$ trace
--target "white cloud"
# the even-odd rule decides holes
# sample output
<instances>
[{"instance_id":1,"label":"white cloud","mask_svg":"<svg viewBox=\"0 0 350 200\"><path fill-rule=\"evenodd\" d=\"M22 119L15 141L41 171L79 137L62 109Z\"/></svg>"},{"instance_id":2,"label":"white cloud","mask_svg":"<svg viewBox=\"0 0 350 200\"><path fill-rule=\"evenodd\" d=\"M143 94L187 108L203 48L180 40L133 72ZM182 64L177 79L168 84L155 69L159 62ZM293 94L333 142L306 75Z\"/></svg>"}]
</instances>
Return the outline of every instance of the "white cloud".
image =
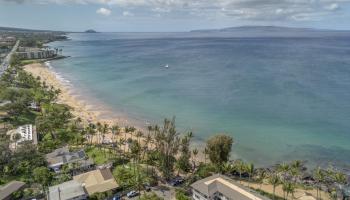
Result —
<instances>
[{"instance_id":1,"label":"white cloud","mask_svg":"<svg viewBox=\"0 0 350 200\"><path fill-rule=\"evenodd\" d=\"M345 4L350 4L350 0L0 0L0 2L35 3L49 3L70 4L74 3L79 4L92 4L110 6L117 6L126 9L142 9L143 13L147 13L148 11L158 13L170 13L166 16L179 17L184 17L192 15L211 18L217 16L238 19L263 20L283 20L310 19L322 18L332 14L334 10L338 10Z\"/></svg>"},{"instance_id":2,"label":"white cloud","mask_svg":"<svg viewBox=\"0 0 350 200\"><path fill-rule=\"evenodd\" d=\"M122 15L126 17L129 16L134 16L134 14L128 11L123 11Z\"/></svg>"},{"instance_id":3,"label":"white cloud","mask_svg":"<svg viewBox=\"0 0 350 200\"><path fill-rule=\"evenodd\" d=\"M325 6L325 9L332 11L339 9L339 4L335 3L332 3L332 4Z\"/></svg>"},{"instance_id":4,"label":"white cloud","mask_svg":"<svg viewBox=\"0 0 350 200\"><path fill-rule=\"evenodd\" d=\"M110 15L112 11L108 9L104 8L100 8L95 12L98 14L104 15L105 16L109 16Z\"/></svg>"}]
</instances>

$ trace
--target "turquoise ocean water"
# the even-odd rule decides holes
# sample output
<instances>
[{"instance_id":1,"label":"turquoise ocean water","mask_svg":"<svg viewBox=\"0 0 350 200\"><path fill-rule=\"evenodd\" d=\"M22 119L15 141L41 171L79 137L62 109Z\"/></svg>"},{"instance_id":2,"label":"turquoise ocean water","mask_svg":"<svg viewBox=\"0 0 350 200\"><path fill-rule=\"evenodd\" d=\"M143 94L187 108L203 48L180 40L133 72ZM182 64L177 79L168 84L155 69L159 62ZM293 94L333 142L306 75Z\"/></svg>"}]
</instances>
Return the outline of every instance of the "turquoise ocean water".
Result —
<instances>
[{"instance_id":1,"label":"turquoise ocean water","mask_svg":"<svg viewBox=\"0 0 350 200\"><path fill-rule=\"evenodd\" d=\"M148 123L160 123L164 117L171 117L175 114L179 130L193 130L197 141L203 141L215 133L227 133L234 137L233 157L254 162L258 165L270 165L277 162L295 159L307 160L310 165L331 163L339 166L350 165L350 37L283 37L253 37L247 38L235 37L195 36L191 33L115 33L81 34L69 34L71 40L51 43L53 47L63 48L63 53L72 57L51 62L55 71L71 84L82 97L96 105L105 106L110 112L120 116L125 116L142 125Z\"/></svg>"}]
</instances>

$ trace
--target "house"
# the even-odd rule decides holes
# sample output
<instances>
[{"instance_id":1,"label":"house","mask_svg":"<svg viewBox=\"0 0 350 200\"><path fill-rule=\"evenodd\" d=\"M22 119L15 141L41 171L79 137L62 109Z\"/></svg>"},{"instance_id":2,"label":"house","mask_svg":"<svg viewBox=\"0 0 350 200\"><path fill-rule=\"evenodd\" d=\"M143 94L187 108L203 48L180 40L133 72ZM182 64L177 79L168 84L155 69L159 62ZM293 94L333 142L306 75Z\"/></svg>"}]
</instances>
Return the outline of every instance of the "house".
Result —
<instances>
[{"instance_id":1,"label":"house","mask_svg":"<svg viewBox=\"0 0 350 200\"><path fill-rule=\"evenodd\" d=\"M33 126L32 124L28 124L26 125L20 126L16 129L8 131L6 135L10 135L11 142L12 141L14 142L10 143L10 149L14 150L24 142L29 141L31 141L34 145L38 144L38 140L36 131L35 126ZM17 137L18 134L20 136L19 139L15 137Z\"/></svg>"},{"instance_id":2,"label":"house","mask_svg":"<svg viewBox=\"0 0 350 200\"><path fill-rule=\"evenodd\" d=\"M84 200L88 198L88 196L84 188L81 183L76 182L78 181L72 180L71 180L55 186L49 187L49 190L47 199L50 200Z\"/></svg>"},{"instance_id":3,"label":"house","mask_svg":"<svg viewBox=\"0 0 350 200\"><path fill-rule=\"evenodd\" d=\"M73 177L73 181L74 180L84 185L85 188L88 194L91 195L97 192L104 192L118 188L119 186L115 180L110 170L108 169L98 169L82 174Z\"/></svg>"},{"instance_id":4,"label":"house","mask_svg":"<svg viewBox=\"0 0 350 200\"><path fill-rule=\"evenodd\" d=\"M16 38L14 37L9 36L7 37L0 37L0 46L10 46L15 44L16 40Z\"/></svg>"},{"instance_id":5,"label":"house","mask_svg":"<svg viewBox=\"0 0 350 200\"><path fill-rule=\"evenodd\" d=\"M69 164L75 164L75 168L83 170L92 168L94 166L94 162L86 156L84 150L80 150L75 152L70 152L68 146L67 146L57 149L51 153L45 155L49 168L53 169L55 172L59 172L62 165Z\"/></svg>"},{"instance_id":6,"label":"house","mask_svg":"<svg viewBox=\"0 0 350 200\"><path fill-rule=\"evenodd\" d=\"M225 176L220 174L215 175L211 176L196 182L191 185L193 195L191 199L198 200L268 200L269 198L264 197L245 187L235 182L231 179Z\"/></svg>"},{"instance_id":7,"label":"house","mask_svg":"<svg viewBox=\"0 0 350 200\"><path fill-rule=\"evenodd\" d=\"M8 200L12 199L12 194L15 192L21 191L25 186L26 184L24 182L16 181L11 181L11 182L3 186L0 186L0 200Z\"/></svg>"},{"instance_id":8,"label":"house","mask_svg":"<svg viewBox=\"0 0 350 200\"><path fill-rule=\"evenodd\" d=\"M30 48L28 47L19 47L16 53L19 58L22 59L41 59L52 58L56 56L57 54L57 52L55 50L51 49Z\"/></svg>"}]
</instances>

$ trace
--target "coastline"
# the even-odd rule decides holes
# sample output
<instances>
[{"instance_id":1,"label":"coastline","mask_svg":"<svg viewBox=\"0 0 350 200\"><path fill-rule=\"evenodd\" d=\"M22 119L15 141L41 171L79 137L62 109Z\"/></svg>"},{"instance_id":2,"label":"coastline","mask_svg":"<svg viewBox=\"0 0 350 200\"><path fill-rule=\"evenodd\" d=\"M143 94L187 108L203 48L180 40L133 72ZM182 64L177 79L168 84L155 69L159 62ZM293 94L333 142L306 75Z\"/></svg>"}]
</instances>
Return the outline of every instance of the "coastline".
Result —
<instances>
[{"instance_id":1,"label":"coastline","mask_svg":"<svg viewBox=\"0 0 350 200\"><path fill-rule=\"evenodd\" d=\"M124 125L134 126L138 130L142 131L143 133L147 133L146 127L141 127L134 123L126 117L114 117L102 110L97 110L93 109L94 106L85 101L84 98L78 99L80 96L74 94L73 87L65 83L64 79L58 76L54 70L50 68L48 64L44 63L34 63L23 66L23 69L27 72L31 74L35 77L40 77L41 81L52 87L56 89L62 90L57 99L57 103L65 104L71 107L71 111L75 118L81 118L83 124L86 126L90 123L95 123L99 122L102 124L107 124L110 126L118 124L120 128L120 134L114 137L110 131L104 136L108 140L119 140L119 138L124 138L125 135L129 138L136 139L134 135L129 133L125 134ZM204 158L202 142L196 140L191 144L191 149L197 148L199 151L198 155L193 159L197 162L204 162ZM94 136L93 142L101 141L102 139L101 137L98 141L98 136Z\"/></svg>"},{"instance_id":2,"label":"coastline","mask_svg":"<svg viewBox=\"0 0 350 200\"><path fill-rule=\"evenodd\" d=\"M106 123L110 124L114 122L114 119L108 119L102 120L100 116L102 113L98 111L92 110L90 106L86 102L77 99L77 97L72 94L72 90L59 79L55 73L44 64L40 63L33 63L35 64L24 65L24 70L30 73L35 77L40 77L41 81L45 82L48 85L61 90L61 92L58 97L57 103L62 103L66 104L72 108L72 114L76 117L80 117L84 123L98 123L96 122Z\"/></svg>"},{"instance_id":3,"label":"coastline","mask_svg":"<svg viewBox=\"0 0 350 200\"><path fill-rule=\"evenodd\" d=\"M119 117L117 118L110 117L109 113L104 113L104 111L97 110L93 109L94 106L83 100L78 98L80 97L74 94L73 88L64 83L64 80L57 75L53 70L49 68L47 64L41 63L34 63L23 66L23 69L27 72L31 74L35 77L40 77L41 81L54 88L62 91L58 96L57 103L67 104L71 109L71 112L75 118L80 118L85 127L90 123L95 123L107 124L110 126L117 124L120 128L120 135L114 138L114 137L110 131L105 135L105 139L109 141L113 141L113 138L117 140L125 135L124 126L122 126L127 124L130 125L133 123L128 123L128 119ZM132 134L127 133L126 135L128 139L129 138L136 139ZM98 136L94 136L93 142L101 141L102 138L98 139ZM144 129L134 126L139 130L145 131Z\"/></svg>"}]
</instances>

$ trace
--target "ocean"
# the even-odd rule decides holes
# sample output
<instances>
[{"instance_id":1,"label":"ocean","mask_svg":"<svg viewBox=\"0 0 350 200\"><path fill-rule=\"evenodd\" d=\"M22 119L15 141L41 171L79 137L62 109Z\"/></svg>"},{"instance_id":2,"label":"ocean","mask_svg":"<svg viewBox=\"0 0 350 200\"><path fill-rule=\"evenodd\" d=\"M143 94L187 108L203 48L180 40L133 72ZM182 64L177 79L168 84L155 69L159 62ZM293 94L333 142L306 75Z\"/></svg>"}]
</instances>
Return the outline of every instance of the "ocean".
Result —
<instances>
[{"instance_id":1,"label":"ocean","mask_svg":"<svg viewBox=\"0 0 350 200\"><path fill-rule=\"evenodd\" d=\"M49 46L63 48L63 54L71 57L51 62L53 69L72 85L81 98L100 108L105 108L114 116L125 117L142 126L157 123L161 125L163 118L176 116L177 127L182 132L193 131L197 142L204 142L211 136L218 133L224 133L232 136L235 141L232 152L232 158L253 162L258 166L269 166L279 162L297 159L307 161L307 165L335 165L345 167L350 165L350 37L311 37L231 37L227 35L188 33L101 33L95 34L73 33L68 35L71 40L54 42Z\"/></svg>"}]
</instances>

